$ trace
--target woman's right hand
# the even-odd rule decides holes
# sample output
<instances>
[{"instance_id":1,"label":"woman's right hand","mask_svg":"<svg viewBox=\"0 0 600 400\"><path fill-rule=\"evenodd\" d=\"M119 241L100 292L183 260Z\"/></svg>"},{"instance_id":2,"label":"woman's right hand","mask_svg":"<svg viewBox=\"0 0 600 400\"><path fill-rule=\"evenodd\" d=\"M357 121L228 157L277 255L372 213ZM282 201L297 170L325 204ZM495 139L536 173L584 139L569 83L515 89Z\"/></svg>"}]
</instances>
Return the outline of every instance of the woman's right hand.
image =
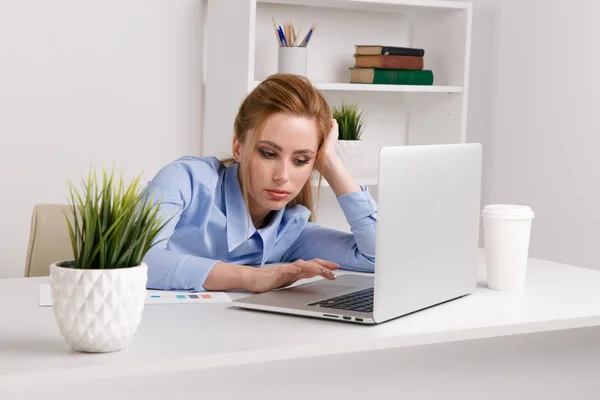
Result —
<instances>
[{"instance_id":1,"label":"woman's right hand","mask_svg":"<svg viewBox=\"0 0 600 400\"><path fill-rule=\"evenodd\" d=\"M333 271L339 268L339 265L333 262L318 259L314 259L309 261L300 260L287 264L279 264L267 265L263 267L250 267L244 270L245 274L246 289L252 292L259 293L271 291L271 290L288 286L301 279L311 278L317 276L322 276L329 280L334 280L336 277Z\"/></svg>"}]
</instances>

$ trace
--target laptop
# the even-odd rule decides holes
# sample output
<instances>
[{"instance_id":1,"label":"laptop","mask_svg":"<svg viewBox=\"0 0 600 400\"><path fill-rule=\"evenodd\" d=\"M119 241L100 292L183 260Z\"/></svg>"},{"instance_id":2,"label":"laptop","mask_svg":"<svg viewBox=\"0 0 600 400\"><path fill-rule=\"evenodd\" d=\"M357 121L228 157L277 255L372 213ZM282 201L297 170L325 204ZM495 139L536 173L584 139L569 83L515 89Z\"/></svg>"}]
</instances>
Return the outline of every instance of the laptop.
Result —
<instances>
[{"instance_id":1,"label":"laptop","mask_svg":"<svg viewBox=\"0 0 600 400\"><path fill-rule=\"evenodd\" d=\"M384 147L380 150L379 159L375 274L341 274L333 281L323 279L260 294L255 294L233 301L233 305L242 308L312 317L363 324L377 324L453 300L475 292L477 283L482 152L480 143L452 144Z\"/></svg>"}]
</instances>

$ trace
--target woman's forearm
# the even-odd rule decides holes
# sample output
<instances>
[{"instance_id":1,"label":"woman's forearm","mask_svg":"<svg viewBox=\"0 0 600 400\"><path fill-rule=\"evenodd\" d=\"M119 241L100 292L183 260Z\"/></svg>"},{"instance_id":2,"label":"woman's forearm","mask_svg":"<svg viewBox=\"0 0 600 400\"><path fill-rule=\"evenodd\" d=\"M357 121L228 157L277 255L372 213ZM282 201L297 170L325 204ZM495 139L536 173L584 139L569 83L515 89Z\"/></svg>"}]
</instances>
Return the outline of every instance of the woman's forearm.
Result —
<instances>
[{"instance_id":1,"label":"woman's forearm","mask_svg":"<svg viewBox=\"0 0 600 400\"><path fill-rule=\"evenodd\" d=\"M252 267L222 262L219 262L214 265L210 272L207 276L203 285L204 289L216 291L227 290L247 290L248 285L247 282L247 277Z\"/></svg>"},{"instance_id":2,"label":"woman's forearm","mask_svg":"<svg viewBox=\"0 0 600 400\"><path fill-rule=\"evenodd\" d=\"M336 156L325 158L322 170L323 176L330 185L336 196L340 196L349 193L362 191L360 187L344 165L341 159Z\"/></svg>"}]
</instances>

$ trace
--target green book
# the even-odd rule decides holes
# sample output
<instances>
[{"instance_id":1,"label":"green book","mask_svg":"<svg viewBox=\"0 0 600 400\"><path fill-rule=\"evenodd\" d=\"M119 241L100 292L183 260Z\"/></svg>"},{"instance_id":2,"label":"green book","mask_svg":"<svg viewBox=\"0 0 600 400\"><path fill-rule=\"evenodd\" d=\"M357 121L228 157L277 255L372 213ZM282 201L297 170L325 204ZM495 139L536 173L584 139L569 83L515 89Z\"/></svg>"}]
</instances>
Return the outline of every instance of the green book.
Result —
<instances>
[{"instance_id":1,"label":"green book","mask_svg":"<svg viewBox=\"0 0 600 400\"><path fill-rule=\"evenodd\" d=\"M434 79L432 70L410 70L390 69L368 68L362 68L350 67L351 76L350 83L386 84L411 85L432 85Z\"/></svg>"}]
</instances>

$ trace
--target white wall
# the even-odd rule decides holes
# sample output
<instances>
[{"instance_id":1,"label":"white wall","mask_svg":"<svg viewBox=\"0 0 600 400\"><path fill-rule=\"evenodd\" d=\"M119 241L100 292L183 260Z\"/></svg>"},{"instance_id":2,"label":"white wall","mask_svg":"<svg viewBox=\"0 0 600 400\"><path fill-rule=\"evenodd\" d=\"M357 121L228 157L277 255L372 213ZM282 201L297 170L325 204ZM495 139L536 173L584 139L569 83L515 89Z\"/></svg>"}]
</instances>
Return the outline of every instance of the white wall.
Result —
<instances>
[{"instance_id":1,"label":"white wall","mask_svg":"<svg viewBox=\"0 0 600 400\"><path fill-rule=\"evenodd\" d=\"M65 203L67 199L67 179L76 179L87 172L90 165L113 164L124 170L127 176L143 173L144 184L162 165L184 154L200 155L203 52L202 21L204 13L204 0L3 0L0 4L0 248L1 254L0 277L22 277L32 208L35 203Z\"/></svg>"},{"instance_id":2,"label":"white wall","mask_svg":"<svg viewBox=\"0 0 600 400\"><path fill-rule=\"evenodd\" d=\"M114 163L130 174L143 173L146 180L161 166L182 154L200 154L200 141L202 86L202 0L130 0L126 2L111 0L3 0L0 4L0 175L2 186L0 205L0 250L3 256L0 277L22 276L31 211L36 202L66 202L67 178L75 179L93 163ZM537 216L532 233L531 255L598 269L597 242L600 238L600 163L595 156L600 142L597 108L600 103L600 58L594 38L600 37L600 27L595 21L600 4L584 0L563 1L549 0L473 0L475 5L468 132L470 141L482 141L485 147L484 201L531 204Z\"/></svg>"},{"instance_id":3,"label":"white wall","mask_svg":"<svg viewBox=\"0 0 600 400\"><path fill-rule=\"evenodd\" d=\"M600 145L600 122L598 109L600 105L600 53L598 49L600 3L587 0L475 0L471 92L468 129L470 141L482 140L485 148L484 199L487 203L509 202L531 205L535 213L530 251L533 256L586 267L600 269L600 160L598 149Z\"/></svg>"}]
</instances>

